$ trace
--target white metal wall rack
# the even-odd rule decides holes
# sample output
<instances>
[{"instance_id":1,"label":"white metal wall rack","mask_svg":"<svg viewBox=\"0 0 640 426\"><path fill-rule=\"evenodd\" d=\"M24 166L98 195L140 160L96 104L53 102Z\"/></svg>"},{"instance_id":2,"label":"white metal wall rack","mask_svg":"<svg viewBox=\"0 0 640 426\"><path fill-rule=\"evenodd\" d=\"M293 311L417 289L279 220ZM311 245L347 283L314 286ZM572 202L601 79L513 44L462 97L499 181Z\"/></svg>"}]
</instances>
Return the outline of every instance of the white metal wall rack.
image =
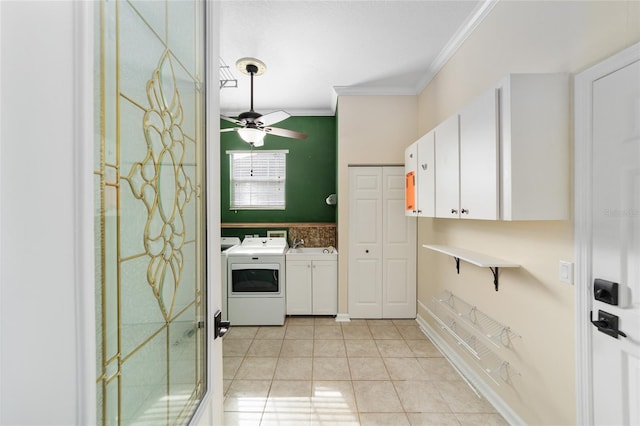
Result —
<instances>
[{"instance_id":1,"label":"white metal wall rack","mask_svg":"<svg viewBox=\"0 0 640 426\"><path fill-rule=\"evenodd\" d=\"M459 275L460 267L460 260L467 262L480 267L489 268L493 274L495 291L498 291L499 280L498 279L500 267L507 268L517 268L521 266L515 263L482 254L468 250L449 246L437 245L425 245L422 247L452 256L453 256L456 262L456 269Z\"/></svg>"},{"instance_id":2,"label":"white metal wall rack","mask_svg":"<svg viewBox=\"0 0 640 426\"><path fill-rule=\"evenodd\" d=\"M471 354L475 362L496 384L505 383L511 383L511 377L519 374L508 361L504 360L488 347L484 342L488 342L497 348L510 348L512 339L521 338L508 327L498 322L471 305L446 290L440 295L431 299L427 308L432 317L436 320L442 329L446 331L456 340L457 344Z\"/></svg>"}]
</instances>

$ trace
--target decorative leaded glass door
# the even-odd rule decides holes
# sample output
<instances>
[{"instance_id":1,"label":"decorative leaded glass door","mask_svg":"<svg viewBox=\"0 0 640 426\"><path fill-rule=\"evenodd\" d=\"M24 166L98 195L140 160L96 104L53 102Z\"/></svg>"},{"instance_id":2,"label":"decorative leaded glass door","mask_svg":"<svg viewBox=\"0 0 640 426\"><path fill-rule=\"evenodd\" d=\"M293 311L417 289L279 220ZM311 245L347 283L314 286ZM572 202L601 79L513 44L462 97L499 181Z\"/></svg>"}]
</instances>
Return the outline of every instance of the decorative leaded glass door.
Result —
<instances>
[{"instance_id":1,"label":"decorative leaded glass door","mask_svg":"<svg viewBox=\"0 0 640 426\"><path fill-rule=\"evenodd\" d=\"M189 421L206 390L205 278L204 95L204 3L196 0L171 1L127 1L103 0L97 8L96 61L96 98L100 101L95 156L97 356L97 424L184 424Z\"/></svg>"}]
</instances>

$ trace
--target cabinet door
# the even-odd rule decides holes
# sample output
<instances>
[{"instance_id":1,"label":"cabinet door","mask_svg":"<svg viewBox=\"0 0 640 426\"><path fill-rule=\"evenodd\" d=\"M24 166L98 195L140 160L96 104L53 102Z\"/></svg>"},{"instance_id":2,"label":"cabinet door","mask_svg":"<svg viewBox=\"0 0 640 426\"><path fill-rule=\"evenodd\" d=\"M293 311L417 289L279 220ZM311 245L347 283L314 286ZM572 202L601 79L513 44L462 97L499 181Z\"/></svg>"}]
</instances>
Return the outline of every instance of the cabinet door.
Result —
<instances>
[{"instance_id":1,"label":"cabinet door","mask_svg":"<svg viewBox=\"0 0 640 426\"><path fill-rule=\"evenodd\" d=\"M498 128L498 93L496 89L491 89L473 100L460 111L459 119L460 143L460 218L495 220L499 219Z\"/></svg>"},{"instance_id":2,"label":"cabinet door","mask_svg":"<svg viewBox=\"0 0 640 426\"><path fill-rule=\"evenodd\" d=\"M310 315L312 312L312 292L311 261L286 261L286 310L288 315Z\"/></svg>"},{"instance_id":3,"label":"cabinet door","mask_svg":"<svg viewBox=\"0 0 640 426\"><path fill-rule=\"evenodd\" d=\"M348 293L349 314L353 318L382 318L382 212L382 167L349 167L349 228ZM399 207L400 213L405 219L403 211L404 196ZM401 170L401 180L405 172ZM403 183L400 188L405 188Z\"/></svg>"},{"instance_id":4,"label":"cabinet door","mask_svg":"<svg viewBox=\"0 0 640 426\"><path fill-rule=\"evenodd\" d=\"M435 200L436 217L443 218L459 218L459 117L457 114L452 116L435 128L435 173L436 179Z\"/></svg>"},{"instance_id":5,"label":"cabinet door","mask_svg":"<svg viewBox=\"0 0 640 426\"><path fill-rule=\"evenodd\" d=\"M418 198L418 188L419 184L417 176L418 154L418 143L416 142L406 148L405 153L405 214L408 216L416 216L418 213L418 208L417 204Z\"/></svg>"},{"instance_id":6,"label":"cabinet door","mask_svg":"<svg viewBox=\"0 0 640 426\"><path fill-rule=\"evenodd\" d=\"M425 217L435 217L435 131L432 130L417 141L418 146L417 185L417 198L418 216Z\"/></svg>"},{"instance_id":7,"label":"cabinet door","mask_svg":"<svg viewBox=\"0 0 640 426\"><path fill-rule=\"evenodd\" d=\"M333 315L337 314L337 261L314 261L312 263L312 298L313 314L318 315Z\"/></svg>"}]
</instances>

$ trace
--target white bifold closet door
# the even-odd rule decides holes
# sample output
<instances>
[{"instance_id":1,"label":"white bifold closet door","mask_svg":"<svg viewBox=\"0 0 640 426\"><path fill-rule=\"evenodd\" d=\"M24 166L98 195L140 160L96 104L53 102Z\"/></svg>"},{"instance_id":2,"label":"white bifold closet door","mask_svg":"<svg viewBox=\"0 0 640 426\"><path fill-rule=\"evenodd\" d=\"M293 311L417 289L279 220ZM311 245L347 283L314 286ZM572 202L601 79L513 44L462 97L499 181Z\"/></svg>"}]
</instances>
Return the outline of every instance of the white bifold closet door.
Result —
<instances>
[{"instance_id":1,"label":"white bifold closet door","mask_svg":"<svg viewBox=\"0 0 640 426\"><path fill-rule=\"evenodd\" d=\"M406 217L404 213L405 180L403 167L395 166L357 167L349 167L349 269L348 276L349 314L351 318L415 318L416 312L416 218Z\"/></svg>"}]
</instances>

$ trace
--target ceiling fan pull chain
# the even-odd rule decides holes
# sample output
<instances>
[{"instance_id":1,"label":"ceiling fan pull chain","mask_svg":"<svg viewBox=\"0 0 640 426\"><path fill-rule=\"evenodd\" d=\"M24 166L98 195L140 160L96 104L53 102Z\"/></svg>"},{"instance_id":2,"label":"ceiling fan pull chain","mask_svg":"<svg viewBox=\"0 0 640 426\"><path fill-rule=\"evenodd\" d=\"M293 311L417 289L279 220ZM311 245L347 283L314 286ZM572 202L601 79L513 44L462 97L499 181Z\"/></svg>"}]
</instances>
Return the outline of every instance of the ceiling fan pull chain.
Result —
<instances>
[{"instance_id":1,"label":"ceiling fan pull chain","mask_svg":"<svg viewBox=\"0 0 640 426\"><path fill-rule=\"evenodd\" d=\"M250 144L250 176L253 177L253 149L254 145L252 144Z\"/></svg>"}]
</instances>

